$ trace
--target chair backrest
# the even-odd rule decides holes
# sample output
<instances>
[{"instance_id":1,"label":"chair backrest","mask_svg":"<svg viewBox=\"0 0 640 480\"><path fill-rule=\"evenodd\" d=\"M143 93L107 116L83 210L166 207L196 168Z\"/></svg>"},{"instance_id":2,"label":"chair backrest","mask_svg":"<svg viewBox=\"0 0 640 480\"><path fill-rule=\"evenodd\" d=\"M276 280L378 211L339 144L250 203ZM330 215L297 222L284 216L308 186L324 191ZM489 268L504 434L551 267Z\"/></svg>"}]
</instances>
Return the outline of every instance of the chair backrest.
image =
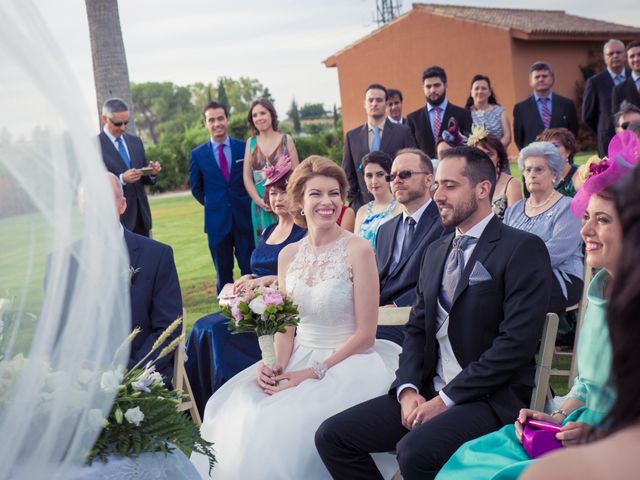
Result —
<instances>
[{"instance_id":1,"label":"chair backrest","mask_svg":"<svg viewBox=\"0 0 640 480\"><path fill-rule=\"evenodd\" d=\"M538 354L535 378L535 386L532 393L530 408L539 411L544 411L545 404L549 387L549 381L554 352L559 320L558 315L554 313L547 313L545 323L540 343L540 348Z\"/></svg>"},{"instance_id":2,"label":"chair backrest","mask_svg":"<svg viewBox=\"0 0 640 480\"><path fill-rule=\"evenodd\" d=\"M593 269L586 265L586 261L585 260L584 283L582 296L578 310L574 346L574 353L571 360L571 362L568 385L570 389L577 374L577 349L580 331L581 329L588 304L588 299L587 295L590 283L593 277Z\"/></svg>"},{"instance_id":3,"label":"chair backrest","mask_svg":"<svg viewBox=\"0 0 640 480\"><path fill-rule=\"evenodd\" d=\"M409 315L411 311L411 307L379 307L378 320L378 325L391 326L398 326L405 325L409 319Z\"/></svg>"},{"instance_id":4,"label":"chair backrest","mask_svg":"<svg viewBox=\"0 0 640 480\"><path fill-rule=\"evenodd\" d=\"M184 362L185 342L181 341L175 351L174 358L174 370L173 385L175 390L181 390L184 394L183 399L176 407L178 411L184 411L188 410L195 424L199 427L201 426L201 418L195 402L189 380L184 367ZM186 318L186 309L183 309L183 329Z\"/></svg>"}]
</instances>

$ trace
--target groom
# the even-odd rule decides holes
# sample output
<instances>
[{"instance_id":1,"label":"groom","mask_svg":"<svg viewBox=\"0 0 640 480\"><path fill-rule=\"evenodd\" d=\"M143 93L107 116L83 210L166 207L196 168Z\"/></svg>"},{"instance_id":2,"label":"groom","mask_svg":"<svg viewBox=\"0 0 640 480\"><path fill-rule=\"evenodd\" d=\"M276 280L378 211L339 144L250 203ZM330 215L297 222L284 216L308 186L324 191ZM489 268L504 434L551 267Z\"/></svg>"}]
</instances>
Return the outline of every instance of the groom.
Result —
<instances>
[{"instance_id":1,"label":"groom","mask_svg":"<svg viewBox=\"0 0 640 480\"><path fill-rule=\"evenodd\" d=\"M351 408L326 420L316 432L316 447L334 479L382 479L369 453L395 450L404 480L431 479L460 445L514 421L520 409L528 405L534 383L534 354L543 328L552 277L549 256L545 245L538 237L504 225L492 213L490 204L495 185L495 168L486 154L472 147L459 147L447 151L437 171L434 196L444 227L457 229L455 233L434 241L425 252L417 288L417 300L412 309L395 380L387 394Z\"/></svg>"}]
</instances>

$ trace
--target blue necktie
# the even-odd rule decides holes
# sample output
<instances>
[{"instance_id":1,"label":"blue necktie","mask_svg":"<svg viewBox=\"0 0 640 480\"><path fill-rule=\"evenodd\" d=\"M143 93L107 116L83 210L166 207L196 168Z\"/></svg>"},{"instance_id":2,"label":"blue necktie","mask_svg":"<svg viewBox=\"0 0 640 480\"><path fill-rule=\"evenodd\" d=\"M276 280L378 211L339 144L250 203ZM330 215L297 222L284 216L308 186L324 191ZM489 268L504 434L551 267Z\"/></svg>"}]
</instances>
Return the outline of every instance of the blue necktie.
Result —
<instances>
[{"instance_id":1,"label":"blue necktie","mask_svg":"<svg viewBox=\"0 0 640 480\"><path fill-rule=\"evenodd\" d=\"M380 150L381 137L380 136L380 128L378 127L373 127L373 139L371 149L371 151L376 151Z\"/></svg>"},{"instance_id":2,"label":"blue necktie","mask_svg":"<svg viewBox=\"0 0 640 480\"><path fill-rule=\"evenodd\" d=\"M131 168L131 162L124 144L121 137L116 138L116 142L118 145L118 150L120 155L127 167L127 168Z\"/></svg>"},{"instance_id":3,"label":"blue necktie","mask_svg":"<svg viewBox=\"0 0 640 480\"><path fill-rule=\"evenodd\" d=\"M616 86L624 82L625 78L620 74L616 75L615 74L614 81L614 85Z\"/></svg>"}]
</instances>

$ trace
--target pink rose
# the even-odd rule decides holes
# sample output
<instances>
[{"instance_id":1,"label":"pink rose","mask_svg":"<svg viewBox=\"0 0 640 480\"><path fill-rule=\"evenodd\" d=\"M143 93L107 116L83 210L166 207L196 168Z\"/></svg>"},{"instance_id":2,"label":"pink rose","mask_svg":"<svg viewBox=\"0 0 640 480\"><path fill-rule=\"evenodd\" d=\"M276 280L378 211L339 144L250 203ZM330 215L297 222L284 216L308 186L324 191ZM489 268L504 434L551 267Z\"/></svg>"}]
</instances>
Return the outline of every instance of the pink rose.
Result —
<instances>
[{"instance_id":1,"label":"pink rose","mask_svg":"<svg viewBox=\"0 0 640 480\"><path fill-rule=\"evenodd\" d=\"M243 319L243 315L240 310L239 307L239 302L236 302L231 305L231 312L235 320L236 325L238 325L241 320Z\"/></svg>"},{"instance_id":2,"label":"pink rose","mask_svg":"<svg viewBox=\"0 0 640 480\"><path fill-rule=\"evenodd\" d=\"M268 306L276 306L284 304L284 299L281 293L275 290L270 291L265 291L263 294L263 302Z\"/></svg>"}]
</instances>

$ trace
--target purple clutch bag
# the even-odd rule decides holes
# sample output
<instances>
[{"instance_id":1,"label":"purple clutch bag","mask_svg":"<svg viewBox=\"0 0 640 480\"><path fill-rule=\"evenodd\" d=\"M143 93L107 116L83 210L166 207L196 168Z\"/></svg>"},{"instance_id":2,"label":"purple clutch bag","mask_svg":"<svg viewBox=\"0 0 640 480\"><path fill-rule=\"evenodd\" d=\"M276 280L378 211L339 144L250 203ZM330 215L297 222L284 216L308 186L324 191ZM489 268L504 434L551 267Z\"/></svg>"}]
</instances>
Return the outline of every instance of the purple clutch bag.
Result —
<instances>
[{"instance_id":1,"label":"purple clutch bag","mask_svg":"<svg viewBox=\"0 0 640 480\"><path fill-rule=\"evenodd\" d=\"M556 434L561 431L562 426L554 423L533 419L529 419L525 425L522 440L523 447L530 458L535 459L549 452L562 447L562 443L556 439Z\"/></svg>"}]
</instances>

